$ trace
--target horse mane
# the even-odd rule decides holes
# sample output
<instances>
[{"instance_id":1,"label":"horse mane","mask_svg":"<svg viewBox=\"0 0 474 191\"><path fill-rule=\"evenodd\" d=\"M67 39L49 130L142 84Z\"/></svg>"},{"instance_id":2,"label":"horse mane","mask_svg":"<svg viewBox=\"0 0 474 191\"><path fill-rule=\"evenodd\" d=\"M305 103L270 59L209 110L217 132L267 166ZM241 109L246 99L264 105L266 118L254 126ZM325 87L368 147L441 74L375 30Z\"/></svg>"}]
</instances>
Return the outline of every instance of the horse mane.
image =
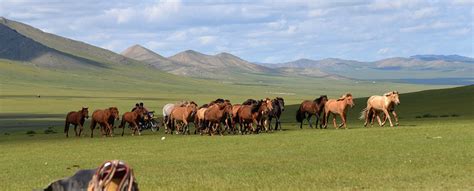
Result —
<instances>
[{"instance_id":1,"label":"horse mane","mask_svg":"<svg viewBox=\"0 0 474 191\"><path fill-rule=\"evenodd\" d=\"M259 109L263 102L263 100L259 100L258 102L257 100L257 104L252 105L251 112L252 110L252 113L258 112Z\"/></svg>"},{"instance_id":2,"label":"horse mane","mask_svg":"<svg viewBox=\"0 0 474 191\"><path fill-rule=\"evenodd\" d=\"M320 104L322 100L325 96L327 99L327 95L321 95L320 97L313 100L315 102L319 104L319 102Z\"/></svg>"},{"instance_id":3,"label":"horse mane","mask_svg":"<svg viewBox=\"0 0 474 191\"><path fill-rule=\"evenodd\" d=\"M246 101L241 104L244 105L252 105L256 103L257 103L257 101L253 99L247 99Z\"/></svg>"},{"instance_id":4,"label":"horse mane","mask_svg":"<svg viewBox=\"0 0 474 191\"><path fill-rule=\"evenodd\" d=\"M209 104L204 104L197 109L205 108L208 108L209 106Z\"/></svg>"},{"instance_id":5,"label":"horse mane","mask_svg":"<svg viewBox=\"0 0 474 191\"><path fill-rule=\"evenodd\" d=\"M340 101L343 100L347 97L352 97L352 94L351 93L347 93L343 95L336 101Z\"/></svg>"}]
</instances>

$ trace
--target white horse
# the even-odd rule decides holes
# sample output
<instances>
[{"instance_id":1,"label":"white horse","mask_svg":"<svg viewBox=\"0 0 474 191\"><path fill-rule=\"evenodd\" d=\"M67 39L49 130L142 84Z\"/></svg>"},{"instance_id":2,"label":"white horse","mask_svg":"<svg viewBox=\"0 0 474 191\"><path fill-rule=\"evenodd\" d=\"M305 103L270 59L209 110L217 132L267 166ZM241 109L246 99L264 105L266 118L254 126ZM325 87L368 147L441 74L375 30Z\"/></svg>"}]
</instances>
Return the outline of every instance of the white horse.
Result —
<instances>
[{"instance_id":1,"label":"white horse","mask_svg":"<svg viewBox=\"0 0 474 191\"><path fill-rule=\"evenodd\" d=\"M372 120L372 124L373 122L374 117L377 117L378 122L380 126L384 125L387 119L388 119L391 127L393 127L393 123L392 122L389 113L390 110L395 119L396 123L397 126L398 124L398 117L394 109L395 109L395 105L400 105L399 94L397 91L393 91L391 92L386 93L382 96L375 95L370 97L369 98L367 102L367 106L361 113L360 119L364 119L365 117L365 121L364 126L367 126L369 120L369 116ZM378 114L382 111L385 115L384 122L382 123Z\"/></svg>"}]
</instances>

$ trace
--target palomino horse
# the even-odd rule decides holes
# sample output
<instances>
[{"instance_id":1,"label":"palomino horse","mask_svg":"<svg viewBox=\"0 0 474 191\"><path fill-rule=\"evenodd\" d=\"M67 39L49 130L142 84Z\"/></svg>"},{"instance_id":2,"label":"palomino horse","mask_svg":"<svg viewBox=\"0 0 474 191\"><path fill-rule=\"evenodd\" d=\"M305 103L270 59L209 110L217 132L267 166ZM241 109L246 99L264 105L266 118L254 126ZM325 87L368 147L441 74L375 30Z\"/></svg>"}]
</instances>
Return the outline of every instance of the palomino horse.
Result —
<instances>
[{"instance_id":1,"label":"palomino horse","mask_svg":"<svg viewBox=\"0 0 474 191\"><path fill-rule=\"evenodd\" d=\"M93 131L98 123L101 127L101 132L103 136L107 136L108 135L113 136L113 127L109 122L111 118L115 120L119 120L119 112L117 108L118 107L112 107L102 110L99 109L94 111L92 115L91 124L90 126L91 130L91 139L93 136Z\"/></svg>"},{"instance_id":2,"label":"palomino horse","mask_svg":"<svg viewBox=\"0 0 474 191\"><path fill-rule=\"evenodd\" d=\"M68 137L68 133L70 124L73 124L74 126L75 136L80 136L83 130L83 126L85 121L89 116L88 115L88 108L86 107L82 107L82 109L78 111L72 111L67 114L65 123L65 127L64 132L66 133L66 137ZM77 127L79 124L79 134L77 131Z\"/></svg>"},{"instance_id":3,"label":"palomino horse","mask_svg":"<svg viewBox=\"0 0 474 191\"><path fill-rule=\"evenodd\" d=\"M274 118L276 119L275 128L273 129L278 130L279 126L281 131L281 126L280 117L283 111L284 111L284 107L285 103L284 104L284 99L280 97L276 97L276 98L272 100L272 105L273 109L270 111L269 116L269 122L271 130L272 119Z\"/></svg>"},{"instance_id":4,"label":"palomino horse","mask_svg":"<svg viewBox=\"0 0 474 191\"><path fill-rule=\"evenodd\" d=\"M338 99L337 100L333 99L328 100L324 107L324 128L328 127L327 126L328 121L330 113L334 114L333 115L333 124L336 129L339 127L345 126L343 127L347 130L346 120L347 122L347 107L349 106L352 108L355 104L354 105L352 94L348 93L346 93ZM342 122L338 127L336 124L336 114L339 114L342 120Z\"/></svg>"},{"instance_id":5,"label":"palomino horse","mask_svg":"<svg viewBox=\"0 0 474 191\"><path fill-rule=\"evenodd\" d=\"M396 123L397 126L398 124L398 117L394 109L395 105L400 105L399 94L397 91L393 91L391 92L386 93L382 96L375 95L370 97L369 98L367 102L367 107L361 112L361 116L360 119L366 118L365 119L364 127L365 125L366 127L369 120L369 117L373 119L376 115L379 125L382 126L385 124L387 117L388 119L391 127L393 127L393 123L392 122L389 113L390 110L395 119ZM380 117L377 115L382 111L385 115L384 121L382 124L380 121Z\"/></svg>"},{"instance_id":6,"label":"palomino horse","mask_svg":"<svg viewBox=\"0 0 474 191\"><path fill-rule=\"evenodd\" d=\"M141 133L137 123L138 123L141 118L143 118L143 117L145 113L145 109L141 107L139 107L130 112L125 112L122 116L122 120L120 126L119 124L119 128L123 128L122 131L122 135L123 137L126 126L126 123L128 123L132 130L133 131L132 136L136 134L137 130L138 132L138 134L141 135Z\"/></svg>"},{"instance_id":7,"label":"palomino horse","mask_svg":"<svg viewBox=\"0 0 474 191\"><path fill-rule=\"evenodd\" d=\"M197 134L197 132L200 132L202 135L201 131L206 128L205 115L204 115L209 106L208 104L205 104L198 108L198 109L195 116L195 120L194 122L195 126L195 130L194 134Z\"/></svg>"},{"instance_id":8,"label":"palomino horse","mask_svg":"<svg viewBox=\"0 0 474 191\"><path fill-rule=\"evenodd\" d=\"M258 133L258 127L257 129L253 127L254 122L259 128L264 117L261 115L267 115L271 111L272 107L271 101L267 101L261 100L256 103L257 104L249 105L241 105L237 112L238 119L240 127L241 127L241 134L243 134L249 132L250 130L255 133ZM242 129L243 126L244 129Z\"/></svg>"},{"instance_id":9,"label":"palomino horse","mask_svg":"<svg viewBox=\"0 0 474 191\"><path fill-rule=\"evenodd\" d=\"M189 133L189 122L193 122L194 115L196 114L197 110L197 105L195 102L191 102L187 105L178 107L175 107L171 113L170 118L169 116L172 129L175 129L177 135L181 130L181 128L176 128L174 127L178 126L178 122L183 122L183 134Z\"/></svg>"},{"instance_id":10,"label":"palomino horse","mask_svg":"<svg viewBox=\"0 0 474 191\"><path fill-rule=\"evenodd\" d=\"M216 132L217 132L221 135L223 135L223 131L221 127L221 122L225 123L226 127L227 130L228 128L228 119L232 117L232 104L229 102L225 102L223 103L217 103L210 106L206 110L204 114L205 121L208 123L208 131L210 135L212 135Z\"/></svg>"},{"instance_id":11,"label":"palomino horse","mask_svg":"<svg viewBox=\"0 0 474 191\"><path fill-rule=\"evenodd\" d=\"M327 96L325 95L321 95L320 97L312 101L308 100L304 100L300 105L299 109L297 111L296 116L296 120L301 123L300 124L300 128L302 128L303 122L305 118L306 118L309 124L310 128L313 128L311 120L311 118L314 114L316 117L316 121L315 125L317 129L318 122L320 118L321 113L324 109L324 106L328 100ZM324 125L323 124L322 122L320 126ZM305 115L308 114L307 116Z\"/></svg>"}]
</instances>

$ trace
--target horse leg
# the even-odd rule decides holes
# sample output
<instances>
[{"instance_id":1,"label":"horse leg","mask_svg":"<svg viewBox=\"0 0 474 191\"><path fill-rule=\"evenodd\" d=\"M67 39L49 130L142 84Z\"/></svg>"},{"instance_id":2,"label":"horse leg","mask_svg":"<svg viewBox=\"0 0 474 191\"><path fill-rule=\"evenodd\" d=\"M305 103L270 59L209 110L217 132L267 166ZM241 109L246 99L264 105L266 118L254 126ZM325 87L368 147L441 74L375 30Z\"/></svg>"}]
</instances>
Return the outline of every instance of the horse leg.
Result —
<instances>
[{"instance_id":1,"label":"horse leg","mask_svg":"<svg viewBox=\"0 0 474 191\"><path fill-rule=\"evenodd\" d=\"M346 122L346 117L345 119L346 115L343 113L338 114L340 115L342 122L339 126L340 127L344 127L344 129L347 129Z\"/></svg>"},{"instance_id":2,"label":"horse leg","mask_svg":"<svg viewBox=\"0 0 474 191\"><path fill-rule=\"evenodd\" d=\"M381 122L380 115L376 114L374 114L372 118L372 124L375 123L373 121L375 121L375 117L376 118L379 125L381 127L385 124L386 118L383 119L385 119L383 123Z\"/></svg>"},{"instance_id":3,"label":"horse leg","mask_svg":"<svg viewBox=\"0 0 474 191\"><path fill-rule=\"evenodd\" d=\"M390 113L392 113L395 119L396 124L394 125L399 126L398 116L394 110Z\"/></svg>"},{"instance_id":4,"label":"horse leg","mask_svg":"<svg viewBox=\"0 0 474 191\"><path fill-rule=\"evenodd\" d=\"M333 114L333 124L334 128L338 129L336 122L336 114Z\"/></svg>"},{"instance_id":5,"label":"horse leg","mask_svg":"<svg viewBox=\"0 0 474 191\"><path fill-rule=\"evenodd\" d=\"M386 118L388 118L390 125L390 127L393 127L393 122L392 124L391 118L387 110L385 109L383 109L383 111L386 116Z\"/></svg>"},{"instance_id":6,"label":"horse leg","mask_svg":"<svg viewBox=\"0 0 474 191\"><path fill-rule=\"evenodd\" d=\"M138 124L134 121L133 123L134 129L134 133L132 134L135 134L138 130L138 135L141 136L141 132L140 132Z\"/></svg>"},{"instance_id":7,"label":"horse leg","mask_svg":"<svg viewBox=\"0 0 474 191\"><path fill-rule=\"evenodd\" d=\"M91 120L91 126L90 124L91 134L91 138L93 138L93 134L96 124L97 123L93 120Z\"/></svg>"},{"instance_id":8,"label":"horse leg","mask_svg":"<svg viewBox=\"0 0 474 191\"><path fill-rule=\"evenodd\" d=\"M324 117L323 115L324 121L324 128L326 129L328 125L329 118L330 116L329 111L324 111Z\"/></svg>"},{"instance_id":9,"label":"horse leg","mask_svg":"<svg viewBox=\"0 0 474 191\"><path fill-rule=\"evenodd\" d=\"M318 128L318 124L320 117L320 116L317 112L315 115L316 119L315 124L315 128Z\"/></svg>"},{"instance_id":10,"label":"horse leg","mask_svg":"<svg viewBox=\"0 0 474 191\"><path fill-rule=\"evenodd\" d=\"M74 125L75 136L78 136L77 127L77 125Z\"/></svg>"},{"instance_id":11,"label":"horse leg","mask_svg":"<svg viewBox=\"0 0 474 191\"><path fill-rule=\"evenodd\" d=\"M107 129L108 131L106 135L106 137L108 133L112 138L114 136L113 131L113 127L111 126L110 125L108 122L105 122L106 131Z\"/></svg>"},{"instance_id":12,"label":"horse leg","mask_svg":"<svg viewBox=\"0 0 474 191\"><path fill-rule=\"evenodd\" d=\"M312 114L309 114L307 118L307 120L309 124L310 128L313 128L311 118L312 118Z\"/></svg>"},{"instance_id":13,"label":"horse leg","mask_svg":"<svg viewBox=\"0 0 474 191\"><path fill-rule=\"evenodd\" d=\"M64 134L65 132L67 139L68 137L69 125L70 125L67 121L65 124Z\"/></svg>"}]
</instances>

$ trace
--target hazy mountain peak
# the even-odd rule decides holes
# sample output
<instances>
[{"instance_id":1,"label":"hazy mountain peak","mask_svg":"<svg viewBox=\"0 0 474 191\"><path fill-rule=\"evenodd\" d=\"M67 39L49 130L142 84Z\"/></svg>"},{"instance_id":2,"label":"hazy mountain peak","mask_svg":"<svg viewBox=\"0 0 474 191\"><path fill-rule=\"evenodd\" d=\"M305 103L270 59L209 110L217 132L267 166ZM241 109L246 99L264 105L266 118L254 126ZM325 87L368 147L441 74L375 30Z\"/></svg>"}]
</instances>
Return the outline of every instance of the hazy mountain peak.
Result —
<instances>
[{"instance_id":1,"label":"hazy mountain peak","mask_svg":"<svg viewBox=\"0 0 474 191\"><path fill-rule=\"evenodd\" d=\"M150 55L161 57L159 58L164 58L164 57L158 54L153 51L146 48L138 44L136 44L124 50L121 54L127 57L135 58L138 56L142 56L148 54L152 54Z\"/></svg>"}]
</instances>

